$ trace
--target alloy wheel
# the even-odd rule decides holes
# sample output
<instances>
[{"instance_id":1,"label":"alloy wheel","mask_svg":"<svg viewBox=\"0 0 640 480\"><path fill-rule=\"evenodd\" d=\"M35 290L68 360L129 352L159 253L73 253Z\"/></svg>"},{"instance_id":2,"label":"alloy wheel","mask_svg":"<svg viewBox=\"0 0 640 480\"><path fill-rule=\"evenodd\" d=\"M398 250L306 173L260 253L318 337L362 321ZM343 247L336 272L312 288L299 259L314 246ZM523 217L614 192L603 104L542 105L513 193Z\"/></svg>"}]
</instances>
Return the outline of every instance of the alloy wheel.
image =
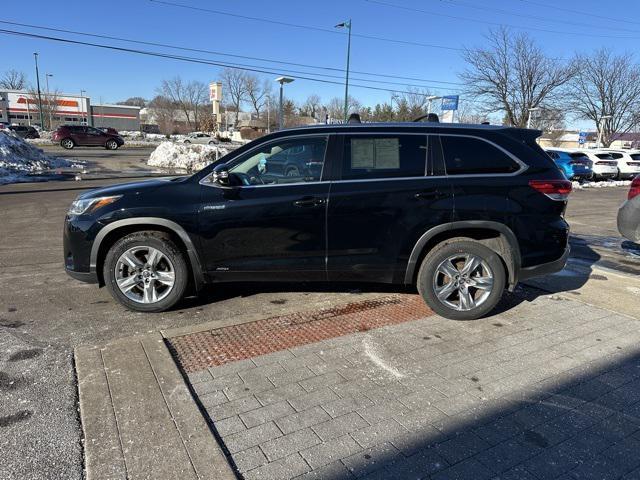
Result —
<instances>
[{"instance_id":1,"label":"alloy wheel","mask_svg":"<svg viewBox=\"0 0 640 480\"><path fill-rule=\"evenodd\" d=\"M149 304L159 302L169 295L175 283L175 271L172 263L167 256L157 249L149 246L137 246L127 250L119 257L115 267L115 274L116 284L121 292L130 299L139 303Z\"/></svg>"},{"instance_id":2,"label":"alloy wheel","mask_svg":"<svg viewBox=\"0 0 640 480\"><path fill-rule=\"evenodd\" d=\"M433 281L433 288L438 300L448 307L460 311L468 311L478 307L484 303L492 292L494 281L494 275L486 262L481 258L475 255L462 253L449 256L437 266Z\"/></svg>"}]
</instances>

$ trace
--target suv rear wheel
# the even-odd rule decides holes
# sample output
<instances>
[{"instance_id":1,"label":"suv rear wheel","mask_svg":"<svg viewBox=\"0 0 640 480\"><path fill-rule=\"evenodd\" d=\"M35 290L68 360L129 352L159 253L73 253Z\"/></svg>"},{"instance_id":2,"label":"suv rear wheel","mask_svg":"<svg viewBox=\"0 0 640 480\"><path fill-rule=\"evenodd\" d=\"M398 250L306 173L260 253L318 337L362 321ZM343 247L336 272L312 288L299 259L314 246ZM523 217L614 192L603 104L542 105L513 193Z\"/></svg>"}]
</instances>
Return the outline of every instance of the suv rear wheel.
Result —
<instances>
[{"instance_id":1,"label":"suv rear wheel","mask_svg":"<svg viewBox=\"0 0 640 480\"><path fill-rule=\"evenodd\" d=\"M75 145L75 143L72 139L68 138L64 138L66 139L61 140L60 144L63 148L68 149L73 149Z\"/></svg>"},{"instance_id":2,"label":"suv rear wheel","mask_svg":"<svg viewBox=\"0 0 640 480\"><path fill-rule=\"evenodd\" d=\"M417 287L421 295L432 310L443 317L455 320L471 320L479 318L490 312L499 301L505 288L506 274L502 262L497 253L480 243L472 240L461 239L446 242L439 245L426 255L418 274Z\"/></svg>"},{"instance_id":3,"label":"suv rear wheel","mask_svg":"<svg viewBox=\"0 0 640 480\"><path fill-rule=\"evenodd\" d=\"M159 312L169 309L182 298L187 286L189 272L184 254L166 233L152 231L134 232L122 238L115 243L108 252L103 267L103 277L106 285L113 297L126 307L132 310L147 312Z\"/></svg>"}]
</instances>

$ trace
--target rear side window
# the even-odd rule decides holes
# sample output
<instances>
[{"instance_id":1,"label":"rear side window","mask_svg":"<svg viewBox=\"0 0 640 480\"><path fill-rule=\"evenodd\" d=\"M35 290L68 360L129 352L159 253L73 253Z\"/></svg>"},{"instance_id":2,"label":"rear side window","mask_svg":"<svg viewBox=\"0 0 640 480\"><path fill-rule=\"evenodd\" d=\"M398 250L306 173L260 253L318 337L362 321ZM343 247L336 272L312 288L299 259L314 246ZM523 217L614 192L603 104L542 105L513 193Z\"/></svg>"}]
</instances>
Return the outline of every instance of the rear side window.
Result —
<instances>
[{"instance_id":1,"label":"rear side window","mask_svg":"<svg viewBox=\"0 0 640 480\"><path fill-rule=\"evenodd\" d=\"M630 154L630 156L632 159L637 161L640 160L640 154L634 153L636 154Z\"/></svg>"},{"instance_id":2,"label":"rear side window","mask_svg":"<svg viewBox=\"0 0 640 480\"><path fill-rule=\"evenodd\" d=\"M482 140L470 137L454 136L440 136L441 140L446 167L448 175L490 174L511 173L518 171L520 169L520 165L498 148Z\"/></svg>"},{"instance_id":3,"label":"rear side window","mask_svg":"<svg viewBox=\"0 0 640 480\"><path fill-rule=\"evenodd\" d=\"M342 179L365 179L411 177L425 176L427 154L427 135L383 135L377 136L355 135L345 137L342 175Z\"/></svg>"}]
</instances>

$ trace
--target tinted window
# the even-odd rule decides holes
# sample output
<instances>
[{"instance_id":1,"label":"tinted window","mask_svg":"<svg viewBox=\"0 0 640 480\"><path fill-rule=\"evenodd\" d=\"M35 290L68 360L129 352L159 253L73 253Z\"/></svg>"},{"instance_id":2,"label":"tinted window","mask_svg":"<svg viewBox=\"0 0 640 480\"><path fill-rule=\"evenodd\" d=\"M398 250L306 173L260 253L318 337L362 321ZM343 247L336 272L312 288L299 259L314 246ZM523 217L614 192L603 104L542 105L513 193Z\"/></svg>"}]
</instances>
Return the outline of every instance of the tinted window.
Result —
<instances>
[{"instance_id":1,"label":"tinted window","mask_svg":"<svg viewBox=\"0 0 640 480\"><path fill-rule=\"evenodd\" d=\"M634 160L640 160L640 154L630 154L630 157Z\"/></svg>"},{"instance_id":2,"label":"tinted window","mask_svg":"<svg viewBox=\"0 0 640 480\"><path fill-rule=\"evenodd\" d=\"M231 167L230 172L238 174L244 185L281 184L320 181L323 166L326 146L326 137L317 137L313 138L285 139L279 141L268 143L241 158Z\"/></svg>"},{"instance_id":3,"label":"tinted window","mask_svg":"<svg viewBox=\"0 0 640 480\"><path fill-rule=\"evenodd\" d=\"M427 151L427 135L383 135L377 136L345 136L342 179L363 179L409 177L425 176Z\"/></svg>"},{"instance_id":4,"label":"tinted window","mask_svg":"<svg viewBox=\"0 0 640 480\"><path fill-rule=\"evenodd\" d=\"M448 175L479 174L512 173L519 170L520 166L512 159L502 151L490 144L482 140L470 137L454 136L441 136L442 147L447 171Z\"/></svg>"},{"instance_id":5,"label":"tinted window","mask_svg":"<svg viewBox=\"0 0 640 480\"><path fill-rule=\"evenodd\" d=\"M595 155L597 158L605 160L609 160L614 159L611 154L605 153L601 153Z\"/></svg>"}]
</instances>

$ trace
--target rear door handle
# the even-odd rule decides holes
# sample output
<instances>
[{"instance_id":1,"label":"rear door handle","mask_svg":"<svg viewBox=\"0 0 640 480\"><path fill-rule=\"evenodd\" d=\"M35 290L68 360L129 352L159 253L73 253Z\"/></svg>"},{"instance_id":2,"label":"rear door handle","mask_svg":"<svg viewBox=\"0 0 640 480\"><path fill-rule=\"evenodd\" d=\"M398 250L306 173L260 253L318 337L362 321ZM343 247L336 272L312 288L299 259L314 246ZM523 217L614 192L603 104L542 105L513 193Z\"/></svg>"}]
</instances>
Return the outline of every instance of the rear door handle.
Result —
<instances>
[{"instance_id":1,"label":"rear door handle","mask_svg":"<svg viewBox=\"0 0 640 480\"><path fill-rule=\"evenodd\" d=\"M320 206L324 204L326 200L324 198L316 197L303 197L303 198L293 202L293 206L308 208L316 207Z\"/></svg>"},{"instance_id":2,"label":"rear door handle","mask_svg":"<svg viewBox=\"0 0 640 480\"><path fill-rule=\"evenodd\" d=\"M437 191L427 191L425 192L419 192L414 195L414 199L415 198L419 200L424 200L437 199L442 197L441 192Z\"/></svg>"}]
</instances>

